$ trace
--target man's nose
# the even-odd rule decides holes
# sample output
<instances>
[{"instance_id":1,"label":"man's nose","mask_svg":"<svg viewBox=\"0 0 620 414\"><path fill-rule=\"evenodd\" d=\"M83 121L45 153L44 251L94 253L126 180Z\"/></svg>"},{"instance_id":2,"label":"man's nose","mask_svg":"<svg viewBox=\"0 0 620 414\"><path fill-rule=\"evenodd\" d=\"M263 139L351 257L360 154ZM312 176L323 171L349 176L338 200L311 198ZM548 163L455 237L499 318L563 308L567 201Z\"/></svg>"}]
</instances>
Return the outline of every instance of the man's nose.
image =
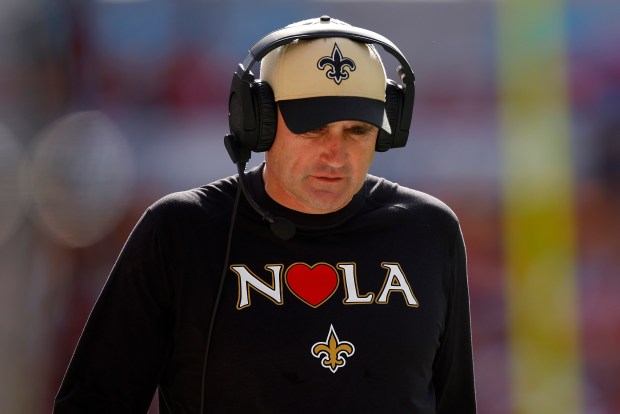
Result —
<instances>
[{"instance_id":1,"label":"man's nose","mask_svg":"<svg viewBox=\"0 0 620 414\"><path fill-rule=\"evenodd\" d=\"M345 138L341 132L329 130L322 138L321 144L323 148L322 155L323 160L332 166L336 167L344 164L347 156L347 152Z\"/></svg>"}]
</instances>

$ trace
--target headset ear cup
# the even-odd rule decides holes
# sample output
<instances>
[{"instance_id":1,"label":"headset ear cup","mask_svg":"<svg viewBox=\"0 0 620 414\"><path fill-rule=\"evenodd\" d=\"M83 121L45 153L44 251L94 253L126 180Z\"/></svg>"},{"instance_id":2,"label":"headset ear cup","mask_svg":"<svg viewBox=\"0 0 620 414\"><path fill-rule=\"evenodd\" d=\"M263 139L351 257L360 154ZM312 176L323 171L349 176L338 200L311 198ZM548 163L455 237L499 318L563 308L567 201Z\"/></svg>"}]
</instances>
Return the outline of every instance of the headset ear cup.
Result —
<instances>
[{"instance_id":1,"label":"headset ear cup","mask_svg":"<svg viewBox=\"0 0 620 414\"><path fill-rule=\"evenodd\" d=\"M239 152L249 156L250 151L255 147L258 140L258 115L256 111L253 94L252 88L253 82L253 77L248 76L249 79L243 79L234 74L231 84L231 91L229 99L229 126L231 134L235 136L235 140L238 146Z\"/></svg>"},{"instance_id":2,"label":"headset ear cup","mask_svg":"<svg viewBox=\"0 0 620 414\"><path fill-rule=\"evenodd\" d=\"M256 145L253 151L258 152L267 151L271 146L275 138L277 123L277 106L274 97L273 90L267 82L255 81L252 87L259 116L258 123L258 135Z\"/></svg>"},{"instance_id":3,"label":"headset ear cup","mask_svg":"<svg viewBox=\"0 0 620 414\"><path fill-rule=\"evenodd\" d=\"M376 144L375 149L378 152L384 152L391 148L392 135L388 133L381 129L380 128L378 135Z\"/></svg>"},{"instance_id":4,"label":"headset ear cup","mask_svg":"<svg viewBox=\"0 0 620 414\"><path fill-rule=\"evenodd\" d=\"M385 130L380 129L377 140L376 147L376 151L381 152L386 151L394 146L394 137L396 132L399 128L399 121L401 114L403 102L403 97L404 93L402 87L390 79L386 84L386 95L385 110L392 132L390 135Z\"/></svg>"}]
</instances>

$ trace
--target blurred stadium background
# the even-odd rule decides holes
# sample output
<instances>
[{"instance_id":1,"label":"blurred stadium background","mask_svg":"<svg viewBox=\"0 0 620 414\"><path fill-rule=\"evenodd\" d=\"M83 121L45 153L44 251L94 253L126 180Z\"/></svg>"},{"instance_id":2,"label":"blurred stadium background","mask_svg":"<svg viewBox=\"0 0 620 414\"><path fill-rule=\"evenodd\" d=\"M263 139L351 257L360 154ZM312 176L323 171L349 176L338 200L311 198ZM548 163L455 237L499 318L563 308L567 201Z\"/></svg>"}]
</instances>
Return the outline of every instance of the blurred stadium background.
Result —
<instances>
[{"instance_id":1,"label":"blurred stadium background","mask_svg":"<svg viewBox=\"0 0 620 414\"><path fill-rule=\"evenodd\" d=\"M145 208L164 194L200 185L235 172L221 142L227 130L227 93L232 72L254 41L266 33L297 20L327 14L383 34L395 42L413 64L417 79L413 127L407 148L376 155L372 172L432 194L446 201L460 216L468 249L476 374L480 413L575 413L620 414L620 52L620 3L615 0L438 0L400 1L82 0L1 0L0 5L0 412L29 414L48 412L85 320L126 237ZM395 64L385 57L390 78Z\"/></svg>"}]
</instances>

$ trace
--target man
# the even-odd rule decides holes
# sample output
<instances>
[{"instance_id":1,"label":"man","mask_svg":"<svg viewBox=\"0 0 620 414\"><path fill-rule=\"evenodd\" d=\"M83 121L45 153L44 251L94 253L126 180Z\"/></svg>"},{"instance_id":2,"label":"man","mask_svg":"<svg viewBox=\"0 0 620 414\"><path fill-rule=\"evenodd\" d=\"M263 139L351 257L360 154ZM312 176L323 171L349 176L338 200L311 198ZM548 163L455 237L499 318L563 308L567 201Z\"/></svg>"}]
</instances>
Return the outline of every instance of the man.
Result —
<instances>
[{"instance_id":1,"label":"man","mask_svg":"<svg viewBox=\"0 0 620 414\"><path fill-rule=\"evenodd\" d=\"M246 90L269 88L259 105L272 103L273 109L261 109L258 120L237 113L256 110L257 104L234 101L248 98L234 86L231 95L231 131L226 143L234 161L244 152L243 134L275 124L262 166L196 189L169 195L148 209L130 236L89 319L56 400L55 413L145 413L157 388L161 413L475 413L475 401L465 252L458 220L445 204L427 195L367 174L379 139L392 136L399 123L386 109L386 79L384 67L373 45L360 42L346 31L365 33L326 16L291 26L300 39L273 42L261 63L261 81ZM241 67L243 80L250 69ZM263 219L275 223L270 230Z\"/></svg>"}]
</instances>

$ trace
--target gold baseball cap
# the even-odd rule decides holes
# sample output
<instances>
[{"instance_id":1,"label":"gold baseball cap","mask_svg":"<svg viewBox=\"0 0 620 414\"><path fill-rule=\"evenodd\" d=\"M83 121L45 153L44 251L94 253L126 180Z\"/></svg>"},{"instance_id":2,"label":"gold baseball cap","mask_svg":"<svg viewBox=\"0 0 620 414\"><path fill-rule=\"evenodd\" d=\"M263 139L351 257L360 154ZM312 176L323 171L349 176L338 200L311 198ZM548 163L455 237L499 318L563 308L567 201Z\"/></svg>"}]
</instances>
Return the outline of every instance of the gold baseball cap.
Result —
<instances>
[{"instance_id":1,"label":"gold baseball cap","mask_svg":"<svg viewBox=\"0 0 620 414\"><path fill-rule=\"evenodd\" d=\"M347 120L354 120L366 122L391 133L390 127L385 110L386 73L381 59L374 46L341 37L329 37L304 40L297 39L270 52L261 61L260 78L270 85L287 127L294 133L299 134L315 129L332 122ZM312 19L296 24L319 24L319 19ZM332 20L333 24L344 24L340 21Z\"/></svg>"}]
</instances>

